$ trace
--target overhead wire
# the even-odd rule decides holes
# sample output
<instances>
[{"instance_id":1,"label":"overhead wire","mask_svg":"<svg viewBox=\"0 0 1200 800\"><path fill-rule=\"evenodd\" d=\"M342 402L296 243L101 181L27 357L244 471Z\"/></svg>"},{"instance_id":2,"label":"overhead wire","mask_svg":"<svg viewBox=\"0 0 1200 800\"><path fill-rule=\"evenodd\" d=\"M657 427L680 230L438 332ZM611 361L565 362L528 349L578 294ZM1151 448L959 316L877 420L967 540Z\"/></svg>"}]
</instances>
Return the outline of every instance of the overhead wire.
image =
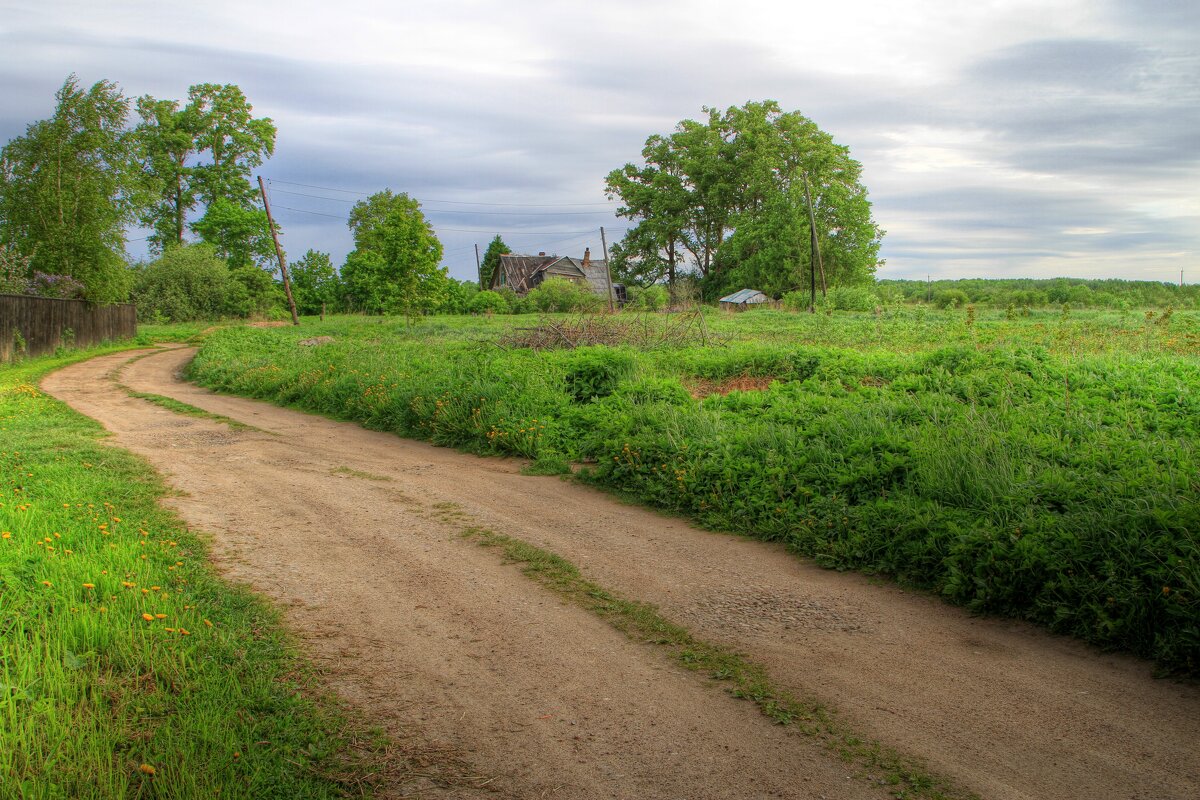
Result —
<instances>
[{"instance_id":1,"label":"overhead wire","mask_svg":"<svg viewBox=\"0 0 1200 800\"><path fill-rule=\"evenodd\" d=\"M494 203L475 201L443 200L424 198L412 198L422 202L467 205L475 205L505 207L540 208L575 207L612 207L612 203L571 203L549 204ZM274 183L348 194L365 197L370 197L371 193L343 189L274 179L267 179L267 183Z\"/></svg>"},{"instance_id":2,"label":"overhead wire","mask_svg":"<svg viewBox=\"0 0 1200 800\"><path fill-rule=\"evenodd\" d=\"M551 211L547 212L521 211L485 211L436 209L427 207L422 209L426 213L460 214L465 215L495 215L518 216L580 216L604 214L612 213L609 211L577 211L557 212ZM355 203L356 201L346 199L325 197L311 194L292 192L286 190L276 189L275 193L326 200L331 202L348 203Z\"/></svg>"},{"instance_id":3,"label":"overhead wire","mask_svg":"<svg viewBox=\"0 0 1200 800\"><path fill-rule=\"evenodd\" d=\"M435 229L439 231L517 235L555 235L567 232L561 231L540 231L488 229L464 229L444 227L439 225L433 225ZM345 220L344 216L273 204L273 208L282 209L307 214ZM583 235L592 232L596 229L588 228L580 231L574 235ZM622 231L627 229L623 227L613 227L613 231Z\"/></svg>"}]
</instances>

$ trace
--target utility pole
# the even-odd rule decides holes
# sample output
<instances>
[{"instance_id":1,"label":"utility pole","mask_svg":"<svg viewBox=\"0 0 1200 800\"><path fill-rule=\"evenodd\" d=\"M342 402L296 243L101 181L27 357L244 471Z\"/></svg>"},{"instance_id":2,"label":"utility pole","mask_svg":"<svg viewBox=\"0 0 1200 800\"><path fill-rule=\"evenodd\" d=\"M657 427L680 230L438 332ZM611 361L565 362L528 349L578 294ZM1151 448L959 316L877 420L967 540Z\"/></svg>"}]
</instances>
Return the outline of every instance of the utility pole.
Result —
<instances>
[{"instance_id":1,"label":"utility pole","mask_svg":"<svg viewBox=\"0 0 1200 800\"><path fill-rule=\"evenodd\" d=\"M811 251L820 271L821 280L822 296L827 296L827 290L826 279L823 267L823 261L819 246L813 205L806 173L802 173L806 201L810 223Z\"/></svg>"},{"instance_id":2,"label":"utility pole","mask_svg":"<svg viewBox=\"0 0 1200 800\"><path fill-rule=\"evenodd\" d=\"M609 259L604 228L602 225L600 229L603 253L606 266L606 274L610 312L615 311L614 298L614 291L611 276L611 268L609 264Z\"/></svg>"},{"instance_id":3,"label":"utility pole","mask_svg":"<svg viewBox=\"0 0 1200 800\"><path fill-rule=\"evenodd\" d=\"M474 246L477 268L478 279L481 290L485 290L489 288L483 285L483 278L481 268L481 264L478 244L476 243Z\"/></svg>"},{"instance_id":4,"label":"utility pole","mask_svg":"<svg viewBox=\"0 0 1200 800\"><path fill-rule=\"evenodd\" d=\"M274 244L283 281L286 296L288 301L292 319L294 325L300 325L283 251L279 242L276 228L274 224L263 179L259 174L258 179L260 192Z\"/></svg>"}]
</instances>

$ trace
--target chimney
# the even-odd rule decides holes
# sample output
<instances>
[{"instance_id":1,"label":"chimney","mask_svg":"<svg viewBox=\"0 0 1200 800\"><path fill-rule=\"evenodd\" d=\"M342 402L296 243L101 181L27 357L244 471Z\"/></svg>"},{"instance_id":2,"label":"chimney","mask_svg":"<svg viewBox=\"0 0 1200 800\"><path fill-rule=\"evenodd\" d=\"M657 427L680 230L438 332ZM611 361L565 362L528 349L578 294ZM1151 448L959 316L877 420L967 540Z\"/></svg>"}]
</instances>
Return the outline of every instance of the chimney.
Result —
<instances>
[{"instance_id":1,"label":"chimney","mask_svg":"<svg viewBox=\"0 0 1200 800\"><path fill-rule=\"evenodd\" d=\"M546 252L545 251L541 251L537 254L542 257L546 256Z\"/></svg>"},{"instance_id":2,"label":"chimney","mask_svg":"<svg viewBox=\"0 0 1200 800\"><path fill-rule=\"evenodd\" d=\"M582 262L582 264L585 269L590 266L590 247L586 247Z\"/></svg>"}]
</instances>

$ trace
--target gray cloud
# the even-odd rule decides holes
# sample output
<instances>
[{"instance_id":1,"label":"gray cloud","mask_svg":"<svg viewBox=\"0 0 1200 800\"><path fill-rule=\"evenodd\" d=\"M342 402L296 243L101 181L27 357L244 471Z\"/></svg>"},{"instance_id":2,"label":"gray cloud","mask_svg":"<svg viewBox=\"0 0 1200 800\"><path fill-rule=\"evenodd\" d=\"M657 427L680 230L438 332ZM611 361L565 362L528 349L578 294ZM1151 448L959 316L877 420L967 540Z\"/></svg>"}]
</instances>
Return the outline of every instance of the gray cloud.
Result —
<instances>
[{"instance_id":1,"label":"gray cloud","mask_svg":"<svg viewBox=\"0 0 1200 800\"><path fill-rule=\"evenodd\" d=\"M959 69L917 80L906 74L837 74L837 64L810 62L801 67L752 41L698 40L685 29L673 36L577 30L570 12L554 25L538 17L539 59L532 68L507 74L362 60L326 61L203 44L218 37L167 43L150 28L115 36L90 32L88 26L27 11L0 32L0 79L7 88L0 112L0 138L19 136L30 121L50 114L53 92L72 70L87 84L102 77L118 80L128 93L180 98L192 82L236 83L280 127L277 152L262 173L278 180L366 192L388 187L420 198L497 203L603 203L603 175L627 161L636 161L647 135L668 132L680 118L701 116L701 105L727 106L770 97L813 118L863 162L877 217L890 232L883 253L893 270L992 268L999 274L1076 268L1089 256L1151 259L1166 251L1185 255L1160 258L1164 268L1200 250L1195 193L1180 187L1200 175L1200 4L1162 0L1136 0L1099 8L1094 19L1109 26L1108 36L1036 38L986 51ZM550 216L511 206L476 207L426 203L430 217L441 230L454 275L474 274L473 243L491 235L456 230L540 232L506 235L518 249L597 246L599 224L617 233L625 225L602 206L559 208L599 212L593 215ZM341 257L349 247L345 203L283 194L276 198L291 251L316 246ZM965 164L901 172L924 139ZM1151 200L1179 198L1179 216L1157 216L1145 208ZM279 184L275 189L350 199L356 196ZM514 211L511 216L448 211Z\"/></svg>"}]
</instances>

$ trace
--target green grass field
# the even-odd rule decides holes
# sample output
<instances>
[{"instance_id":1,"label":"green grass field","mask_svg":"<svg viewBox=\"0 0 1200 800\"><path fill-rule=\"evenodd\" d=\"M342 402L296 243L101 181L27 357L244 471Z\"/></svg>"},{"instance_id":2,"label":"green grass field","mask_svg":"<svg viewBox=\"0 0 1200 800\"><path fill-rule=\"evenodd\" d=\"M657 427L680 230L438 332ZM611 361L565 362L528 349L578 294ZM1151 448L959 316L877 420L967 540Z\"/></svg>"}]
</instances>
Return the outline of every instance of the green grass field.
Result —
<instances>
[{"instance_id":1,"label":"green grass field","mask_svg":"<svg viewBox=\"0 0 1200 800\"><path fill-rule=\"evenodd\" d=\"M591 463L582 478L658 507L687 515L707 526L779 541L825 565L888 575L977 611L1023 618L1100 645L1154 658L1163 669L1194 674L1200 666L1200 482L1200 316L1195 313L946 311L904 308L878 314L707 313L703 330L658 316L622 324L676 331L652 347L593 347L535 352L504 342L538 324L537 318L433 317L408 328L402 319L337 318L292 328L222 330L208 338L190 373L204 385L355 420L367 426L478 452L527 456L540 471L562 470L570 460ZM316 347L297 346L298 339L328 335L336 341Z\"/></svg>"},{"instance_id":2,"label":"green grass field","mask_svg":"<svg viewBox=\"0 0 1200 800\"><path fill-rule=\"evenodd\" d=\"M0 366L0 798L339 798L369 783L361 733L347 727L332 702L324 700L270 607L249 593L220 581L207 562L205 543L157 503L166 491L156 474L137 457L103 444L103 429L41 392L36 383L46 372L103 350ZM190 331L159 331L179 339Z\"/></svg>"}]
</instances>

